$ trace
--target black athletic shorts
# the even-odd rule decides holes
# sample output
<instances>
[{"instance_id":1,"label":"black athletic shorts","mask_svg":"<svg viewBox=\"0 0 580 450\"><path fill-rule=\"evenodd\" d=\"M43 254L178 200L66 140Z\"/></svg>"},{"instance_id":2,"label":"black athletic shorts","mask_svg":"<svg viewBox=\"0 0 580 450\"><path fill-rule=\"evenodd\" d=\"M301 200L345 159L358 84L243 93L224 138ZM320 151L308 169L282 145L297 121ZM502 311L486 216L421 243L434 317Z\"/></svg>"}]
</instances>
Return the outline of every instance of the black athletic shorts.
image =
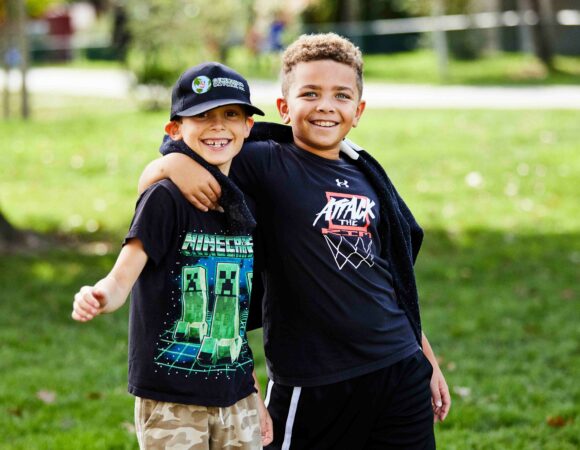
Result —
<instances>
[{"instance_id":1,"label":"black athletic shorts","mask_svg":"<svg viewBox=\"0 0 580 450\"><path fill-rule=\"evenodd\" d=\"M274 441L266 450L431 450L435 449L430 383L433 368L421 350L414 354L384 369L338 383L315 387L300 387L284 386L268 382L267 405L274 424Z\"/></svg>"}]
</instances>

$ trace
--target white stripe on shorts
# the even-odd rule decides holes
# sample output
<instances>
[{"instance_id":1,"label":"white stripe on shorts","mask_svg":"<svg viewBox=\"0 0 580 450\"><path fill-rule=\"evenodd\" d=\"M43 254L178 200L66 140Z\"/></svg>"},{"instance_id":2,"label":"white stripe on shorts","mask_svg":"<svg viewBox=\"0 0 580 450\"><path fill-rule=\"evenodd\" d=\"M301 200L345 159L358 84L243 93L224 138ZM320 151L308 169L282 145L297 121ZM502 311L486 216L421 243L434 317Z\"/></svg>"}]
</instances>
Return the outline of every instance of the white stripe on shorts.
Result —
<instances>
[{"instance_id":1,"label":"white stripe on shorts","mask_svg":"<svg viewBox=\"0 0 580 450\"><path fill-rule=\"evenodd\" d=\"M292 434L292 430L297 409L297 407L301 391L301 387L294 387L293 390L286 423L284 439L281 450L289 450L291 443Z\"/></svg>"},{"instance_id":2,"label":"white stripe on shorts","mask_svg":"<svg viewBox=\"0 0 580 450\"><path fill-rule=\"evenodd\" d=\"M267 408L269 404L270 400L271 393L273 385L274 384L272 380L269 380L268 382L265 400L264 402L266 407Z\"/></svg>"}]
</instances>

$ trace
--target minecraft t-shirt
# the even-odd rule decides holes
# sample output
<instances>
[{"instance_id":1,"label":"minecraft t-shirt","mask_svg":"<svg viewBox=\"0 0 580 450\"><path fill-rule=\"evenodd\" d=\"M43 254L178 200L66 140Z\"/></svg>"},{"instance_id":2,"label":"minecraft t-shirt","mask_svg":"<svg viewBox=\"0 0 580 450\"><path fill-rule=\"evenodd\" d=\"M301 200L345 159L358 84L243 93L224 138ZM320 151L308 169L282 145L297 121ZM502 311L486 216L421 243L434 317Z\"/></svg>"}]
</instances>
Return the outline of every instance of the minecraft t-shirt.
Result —
<instances>
[{"instance_id":1,"label":"minecraft t-shirt","mask_svg":"<svg viewBox=\"0 0 580 450\"><path fill-rule=\"evenodd\" d=\"M251 235L232 235L228 232L223 212L200 212L189 204L171 181L163 180L147 189L138 200L135 214L125 242L133 238L140 239L149 258L131 293L129 344L129 392L137 396L161 401L209 406L229 406L254 392L252 353L247 343L246 326L249 310L253 270L253 244Z\"/></svg>"}]
</instances>

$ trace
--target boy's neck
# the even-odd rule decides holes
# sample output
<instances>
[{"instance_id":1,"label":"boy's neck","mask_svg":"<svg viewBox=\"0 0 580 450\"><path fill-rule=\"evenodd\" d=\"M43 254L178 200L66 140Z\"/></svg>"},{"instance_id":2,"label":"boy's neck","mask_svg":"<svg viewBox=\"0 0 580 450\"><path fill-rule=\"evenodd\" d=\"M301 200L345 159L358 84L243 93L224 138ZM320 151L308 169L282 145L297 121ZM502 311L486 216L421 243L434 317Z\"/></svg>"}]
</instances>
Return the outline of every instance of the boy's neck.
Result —
<instances>
[{"instance_id":1,"label":"boy's neck","mask_svg":"<svg viewBox=\"0 0 580 450\"><path fill-rule=\"evenodd\" d=\"M312 147L308 147L303 145L295 139L294 144L297 148L301 150L312 154L319 157L330 160L340 160L340 148L332 149L319 149Z\"/></svg>"},{"instance_id":2,"label":"boy's neck","mask_svg":"<svg viewBox=\"0 0 580 450\"><path fill-rule=\"evenodd\" d=\"M218 166L216 166L226 177L229 176L229 172L231 167L231 160L227 163L227 167L225 167L226 164Z\"/></svg>"}]
</instances>

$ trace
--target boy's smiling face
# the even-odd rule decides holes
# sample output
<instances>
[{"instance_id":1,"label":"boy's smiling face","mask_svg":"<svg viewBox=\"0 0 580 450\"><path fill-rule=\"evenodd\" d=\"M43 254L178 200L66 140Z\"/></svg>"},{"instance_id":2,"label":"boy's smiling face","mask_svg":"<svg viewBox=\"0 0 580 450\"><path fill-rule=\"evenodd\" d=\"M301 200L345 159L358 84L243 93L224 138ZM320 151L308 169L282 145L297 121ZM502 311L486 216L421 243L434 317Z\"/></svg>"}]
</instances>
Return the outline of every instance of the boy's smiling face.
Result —
<instances>
[{"instance_id":1,"label":"boy's smiling face","mask_svg":"<svg viewBox=\"0 0 580 450\"><path fill-rule=\"evenodd\" d=\"M329 159L338 159L340 142L347 135L351 128L356 126L365 108L365 102L360 100L360 93L357 87L355 70L348 65L329 60L320 60L298 63L287 76L291 77L287 97L277 99L277 107L284 122L291 124L295 144L305 150L322 157Z\"/></svg>"},{"instance_id":2,"label":"boy's smiling face","mask_svg":"<svg viewBox=\"0 0 580 450\"><path fill-rule=\"evenodd\" d=\"M166 133L174 140L182 139L192 150L210 164L219 168L223 173L228 174L232 159L238 154L254 123L253 119L249 117L243 107L239 105L233 104L215 108L194 116L182 118L181 122L171 121L165 127Z\"/></svg>"}]
</instances>

